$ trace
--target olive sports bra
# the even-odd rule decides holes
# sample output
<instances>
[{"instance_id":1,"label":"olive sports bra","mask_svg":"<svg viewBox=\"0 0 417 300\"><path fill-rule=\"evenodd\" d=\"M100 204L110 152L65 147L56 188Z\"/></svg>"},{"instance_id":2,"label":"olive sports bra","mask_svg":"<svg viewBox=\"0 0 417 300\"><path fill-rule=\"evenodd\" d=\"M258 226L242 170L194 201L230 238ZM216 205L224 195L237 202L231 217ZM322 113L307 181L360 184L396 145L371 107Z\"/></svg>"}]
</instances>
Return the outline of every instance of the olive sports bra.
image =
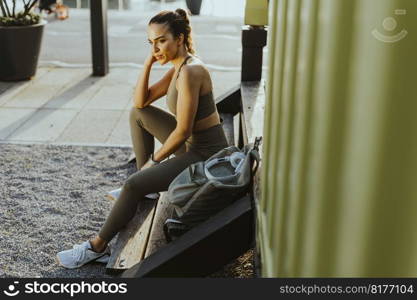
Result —
<instances>
[{"instance_id":1,"label":"olive sports bra","mask_svg":"<svg viewBox=\"0 0 417 300\"><path fill-rule=\"evenodd\" d=\"M212 91L204 95L199 95L199 101L197 110L195 118L195 121L197 121L207 117L216 111L216 107L213 96ZM181 65L178 71L176 78L172 80L168 88L167 93L167 105L170 111L176 116L176 108L177 104L178 92L176 88L176 81L178 77L182 67L191 56L188 56Z\"/></svg>"}]
</instances>

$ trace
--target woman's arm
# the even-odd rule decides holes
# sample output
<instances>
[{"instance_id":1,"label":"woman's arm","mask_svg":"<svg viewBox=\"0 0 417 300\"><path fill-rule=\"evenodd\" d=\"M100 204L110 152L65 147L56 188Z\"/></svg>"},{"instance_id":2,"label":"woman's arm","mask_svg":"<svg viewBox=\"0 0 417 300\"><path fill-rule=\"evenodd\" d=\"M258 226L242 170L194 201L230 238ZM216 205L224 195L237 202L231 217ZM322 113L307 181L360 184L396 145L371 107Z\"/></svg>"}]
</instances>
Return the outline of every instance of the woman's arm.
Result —
<instances>
[{"instance_id":1,"label":"woman's arm","mask_svg":"<svg viewBox=\"0 0 417 300\"><path fill-rule=\"evenodd\" d=\"M178 88L177 113L177 125L160 149L155 153L153 157L155 161L161 161L177 150L187 139L192 133L195 117L198 105L199 93L202 82L202 76L198 66L184 65L178 78Z\"/></svg>"},{"instance_id":2,"label":"woman's arm","mask_svg":"<svg viewBox=\"0 0 417 300\"><path fill-rule=\"evenodd\" d=\"M139 77L135 88L133 100L135 108L143 108L149 105L153 102L166 94L171 80L174 72L174 68L172 68L165 74L163 78L148 88L149 77L151 69L153 64L156 60L151 54L145 61L143 71Z\"/></svg>"}]
</instances>

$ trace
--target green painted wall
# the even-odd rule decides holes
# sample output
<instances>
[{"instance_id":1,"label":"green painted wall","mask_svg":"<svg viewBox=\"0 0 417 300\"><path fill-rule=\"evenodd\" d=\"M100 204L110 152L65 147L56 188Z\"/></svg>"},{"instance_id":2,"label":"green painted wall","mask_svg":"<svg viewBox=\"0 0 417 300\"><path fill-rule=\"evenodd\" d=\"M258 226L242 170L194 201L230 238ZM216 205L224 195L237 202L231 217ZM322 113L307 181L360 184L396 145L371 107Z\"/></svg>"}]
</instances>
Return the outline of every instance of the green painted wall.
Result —
<instances>
[{"instance_id":1,"label":"green painted wall","mask_svg":"<svg viewBox=\"0 0 417 300\"><path fill-rule=\"evenodd\" d=\"M245 15L244 24L246 25L263 26L268 24L268 0L246 0L245 5Z\"/></svg>"},{"instance_id":2,"label":"green painted wall","mask_svg":"<svg viewBox=\"0 0 417 300\"><path fill-rule=\"evenodd\" d=\"M265 115L262 176L262 195L258 209L258 234L262 263L262 275L266 277L364 277L417 276L417 0L270 0L269 5L267 101Z\"/></svg>"}]
</instances>

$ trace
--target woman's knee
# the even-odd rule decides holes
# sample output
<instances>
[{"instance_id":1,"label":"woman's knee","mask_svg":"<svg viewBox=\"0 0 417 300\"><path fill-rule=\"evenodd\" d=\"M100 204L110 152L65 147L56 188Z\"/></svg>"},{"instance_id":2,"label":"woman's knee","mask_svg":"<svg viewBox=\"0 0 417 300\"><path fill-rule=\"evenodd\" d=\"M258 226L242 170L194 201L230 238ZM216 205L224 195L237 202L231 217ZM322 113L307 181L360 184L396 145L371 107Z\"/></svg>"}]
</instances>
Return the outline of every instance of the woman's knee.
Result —
<instances>
[{"instance_id":1,"label":"woman's knee","mask_svg":"<svg viewBox=\"0 0 417 300\"><path fill-rule=\"evenodd\" d=\"M146 106L148 107L140 108L132 107L130 111L130 122L133 123L133 122L142 125L140 126L144 126L145 120L151 116L153 108L152 106Z\"/></svg>"},{"instance_id":2,"label":"woman's knee","mask_svg":"<svg viewBox=\"0 0 417 300\"><path fill-rule=\"evenodd\" d=\"M140 111L144 108L140 108L132 107L130 111L130 121L132 124L135 123L141 123L141 118L142 112Z\"/></svg>"},{"instance_id":3,"label":"woman's knee","mask_svg":"<svg viewBox=\"0 0 417 300\"><path fill-rule=\"evenodd\" d=\"M144 184L142 184L143 181L140 171L136 173L131 175L126 181L123 186L123 188L126 192L131 193L138 193L140 190L140 186Z\"/></svg>"}]
</instances>

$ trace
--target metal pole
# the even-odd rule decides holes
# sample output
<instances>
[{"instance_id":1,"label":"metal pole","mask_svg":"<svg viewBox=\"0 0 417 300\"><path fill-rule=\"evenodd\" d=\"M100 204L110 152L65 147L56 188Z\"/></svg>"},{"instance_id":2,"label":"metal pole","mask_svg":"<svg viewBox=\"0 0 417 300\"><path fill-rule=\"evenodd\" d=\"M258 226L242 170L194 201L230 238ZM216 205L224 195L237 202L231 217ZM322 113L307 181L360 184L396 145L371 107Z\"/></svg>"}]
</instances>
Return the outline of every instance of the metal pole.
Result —
<instances>
[{"instance_id":1,"label":"metal pole","mask_svg":"<svg viewBox=\"0 0 417 300\"><path fill-rule=\"evenodd\" d=\"M262 74L262 68L263 48L266 44L267 36L267 32L264 26L246 26L246 25L242 27L242 62L241 81L257 81L261 80Z\"/></svg>"},{"instance_id":2,"label":"metal pole","mask_svg":"<svg viewBox=\"0 0 417 300\"><path fill-rule=\"evenodd\" d=\"M107 0L90 0L90 15L91 31L92 53L93 72L93 76L104 76L108 73L109 69L108 45L107 24Z\"/></svg>"}]
</instances>

